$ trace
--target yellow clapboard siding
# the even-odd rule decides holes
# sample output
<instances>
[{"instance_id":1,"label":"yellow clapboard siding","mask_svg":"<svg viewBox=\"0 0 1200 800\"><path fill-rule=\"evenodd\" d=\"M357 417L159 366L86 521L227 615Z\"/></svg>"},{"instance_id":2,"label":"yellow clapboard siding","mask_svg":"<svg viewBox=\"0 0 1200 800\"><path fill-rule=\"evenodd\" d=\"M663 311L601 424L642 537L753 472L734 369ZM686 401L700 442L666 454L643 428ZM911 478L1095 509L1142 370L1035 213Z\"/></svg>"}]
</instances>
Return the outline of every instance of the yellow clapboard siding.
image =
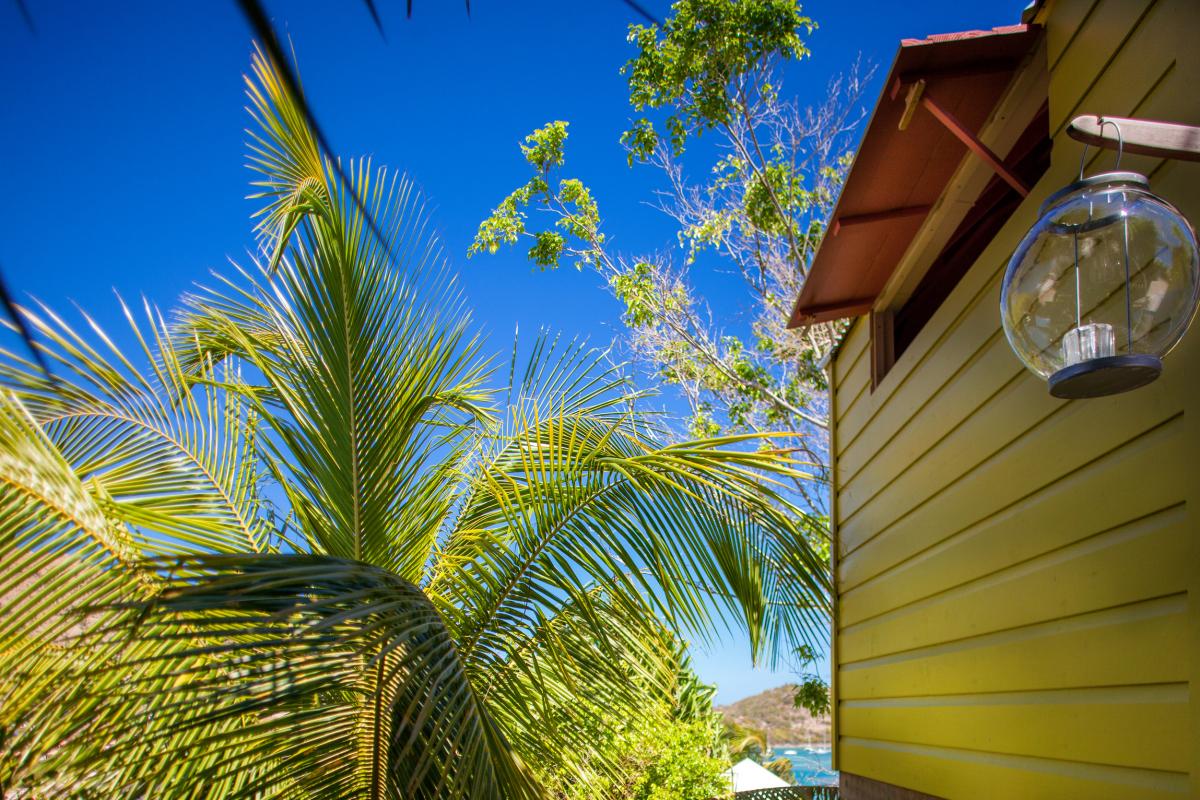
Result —
<instances>
[{"instance_id":1,"label":"yellow clapboard siding","mask_svg":"<svg viewBox=\"0 0 1200 800\"><path fill-rule=\"evenodd\" d=\"M1139 15L1139 25L1115 50L1112 46L1107 51L1082 53L1082 58L1088 62L1084 68L1091 67L1100 59L1112 59L1104 72L1091 78L1089 72L1077 75L1056 71L1051 77L1049 90L1052 109L1058 109L1058 114L1051 112L1050 129L1057 136L1076 115L1101 113L1118 115L1113 109L1121 109L1120 115L1128 115L1154 86L1176 56L1173 48L1162 45L1174 39L1174 26L1178 24L1178 15L1172 13L1175 0L1156 0L1143 10L1135 8L1141 3L1130 4L1124 13L1129 16ZM1072 154L1077 168L1081 146L1067 147L1063 155ZM1108 169L1114 154L1110 153L1101 163Z\"/></svg>"},{"instance_id":2,"label":"yellow clapboard siding","mask_svg":"<svg viewBox=\"0 0 1200 800\"><path fill-rule=\"evenodd\" d=\"M1161 463L1185 464L1191 452L1184 444L1184 421L1179 417L1148 434L1124 444L1097 461L1050 484L998 514L875 576L869 575L871 546L859 550L839 565L840 583L855 587L841 592L839 599L840 621L845 627L965 583L999 569L1067 545L1116 522L1138 519L1184 499L1192 478L1188 469L1165 470L1160 481L1131 481L1130 476L1153 474Z\"/></svg>"},{"instance_id":3,"label":"yellow clapboard siding","mask_svg":"<svg viewBox=\"0 0 1200 800\"><path fill-rule=\"evenodd\" d=\"M844 500L842 514L848 518L881 489L896 463L914 463L936 443L964 422L993 395L1019 374L1013 353L1002 333L993 330L983 347L957 363L960 368L949 378L956 390L936 392L926 404L912 411L907 423L899 426L893 435L884 442L878 441L878 434L862 436L839 460L843 482L840 487ZM880 414L875 421L881 429L891 423L890 414ZM973 316L989 316L982 311L985 302ZM985 301L994 294L989 289ZM1053 406L1047 405L1046 412L1053 410ZM995 296L999 297L997 281Z\"/></svg>"},{"instance_id":4,"label":"yellow clapboard siding","mask_svg":"<svg viewBox=\"0 0 1200 800\"><path fill-rule=\"evenodd\" d=\"M861 355L858 360L843 368L850 374L836 394L834 408L835 418L840 419L851 413L854 407L869 395L870 373L870 357L868 353Z\"/></svg>"},{"instance_id":5,"label":"yellow clapboard siding","mask_svg":"<svg viewBox=\"0 0 1200 800\"><path fill-rule=\"evenodd\" d=\"M866 432L838 457L844 481L841 485L844 492L858 483L870 483L872 477L869 473L858 480L864 469L880 459L912 460L963 420L989 396L1003 385L1003 377L1015 374L1015 358L1004 337L984 311L992 297L999 298L999 276L954 333L962 348L955 354L965 356L956 362L958 369L946 378L964 390L955 392L935 392L923 406L913 408L907 424L896 425L890 413L879 413L866 428ZM898 402L915 395L921 379L913 381L914 391L902 391L897 394ZM964 353L971 344L980 344L972 353ZM972 325L980 328L978 338L973 334Z\"/></svg>"},{"instance_id":6,"label":"yellow clapboard siding","mask_svg":"<svg viewBox=\"0 0 1200 800\"><path fill-rule=\"evenodd\" d=\"M1079 31L1081 24L1097 5L1097 0L1056 0L1053 13L1049 18L1045 26L1047 45L1047 63L1052 74L1056 69L1060 60Z\"/></svg>"},{"instance_id":7,"label":"yellow clapboard siding","mask_svg":"<svg viewBox=\"0 0 1200 800\"><path fill-rule=\"evenodd\" d=\"M1019 434L1019 428L1058 408L1061 402L1049 397L1040 381L1014 366L1013 378L1018 382L990 400L995 414L1007 418L1016 425L1010 429L996 429L997 418L983 418L984 409L978 409L956 433L964 448L956 461L950 462L945 455L954 443L952 439L937 441L944 426L958 421L952 404L933 406L909 421L891 446L901 455L895 460L880 458L871 466L876 474L885 476L874 485L859 479L857 487L839 485L840 536L843 551L855 549L878 533L891 521L887 516L898 517L919 503L928 493L908 496L895 503L881 504L885 514L853 519L855 502L870 492L909 490L918 477L927 478L936 489L971 465L962 460L978 462L990 452L984 448L988 441L1003 443L1005 439ZM1085 403L1089 414L1108 407L1110 413L1129 418L1145 412L1143 407L1126 407L1130 402L1145 402L1143 398L1151 395L1158 404L1169 395L1178 403L1182 388L1192 377L1185 368L1172 368L1157 385L1131 395ZM967 394L970 398L989 393L996 382L1004 380L1006 374L987 374L981 390L973 382L965 381L938 395ZM924 441L917 436L927 434L929 451L923 459L932 462L923 476L919 473L916 454ZM898 472L893 464L904 464L903 482L899 488L878 486L889 474ZM1196 170L1177 169L1173 164L1168 180L1163 181L1169 190L1181 178L1190 179ZM991 343L999 352L987 358L1003 359L1007 343L1001 336ZM847 556L840 561L844 571L852 570L856 564L853 557ZM844 463L839 458L839 478L845 480ZM1107 417L1098 417L1095 421L1101 431ZM859 580L846 581L843 588L853 588ZM919 546L925 548L936 541L926 538ZM1179 354L1171 354L1168 364L1179 361ZM1027 404L1018 410L1016 398ZM1110 438L1119 442L1114 428ZM944 525L934 525L937 530L944 530Z\"/></svg>"},{"instance_id":8,"label":"yellow clapboard siding","mask_svg":"<svg viewBox=\"0 0 1200 800\"><path fill-rule=\"evenodd\" d=\"M879 574L997 514L1031 502L1036 492L1085 468L1114 448L1154 430L1179 412L1167 393L1145 391L1134 409L1118 401L1108 401L1107 407L1064 406L998 448L990 451L981 448L1007 438L1005 429L988 436L987 425L1001 426L1046 391L1035 379L1020 378L971 419L979 423L963 426L889 485L860 515L839 523L840 587L846 592ZM1186 466L1188 454L1174 450L1178 469ZM1059 445L1049 453L1042 445L1047 437L1054 437ZM970 464L976 442L981 449L978 466ZM896 503L898 515L888 516L888 503ZM944 483L937 482L949 474L951 478Z\"/></svg>"},{"instance_id":9,"label":"yellow clapboard siding","mask_svg":"<svg viewBox=\"0 0 1200 800\"><path fill-rule=\"evenodd\" d=\"M916 403L897 400L877 418L904 431L888 444L898 452L897 458L877 457L869 463L870 472L839 486L839 512L843 553L850 552L880 532L892 518L899 517L928 497L928 493L907 494L919 480L936 489L976 464L1040 420L1065 406L1047 394L1043 383L1019 366L998 329L998 285L992 286L968 316L972 325L989 318L994 329L987 346L996 350L977 359L1000 365L976 380L963 380L944 387L937 398L938 404L929 401L903 421L905 410ZM1153 394L1157 402L1171 395L1176 406L1180 402L1179 383L1190 378L1180 370L1169 370L1161 382L1133 395L1084 403L1092 414L1104 409L1120 414L1125 405ZM1191 181L1192 170L1164 170L1163 192L1174 193ZM985 406L967 415L961 408L980 396L989 398ZM929 372L934 364L957 363L957 353L935 354ZM864 520L859 513L869 501L884 509L883 513L868 514ZM839 457L839 477L845 479L847 453ZM897 473L896 464L904 464L903 474L886 487L883 483ZM984 419L984 408L991 406L996 416ZM925 369L913 385L926 383ZM964 446L960 451L953 448L956 436ZM952 425L959 425L951 437L946 435ZM958 402L952 399L961 393L968 399ZM898 502L890 502L897 493L905 494ZM928 383L936 386L938 376L930 376ZM845 429L839 424L839 440ZM918 460L923 445L928 448ZM1001 369L1007 359L1009 370Z\"/></svg>"},{"instance_id":10,"label":"yellow clapboard siding","mask_svg":"<svg viewBox=\"0 0 1200 800\"><path fill-rule=\"evenodd\" d=\"M999 321L999 284L1008 259L1047 195L1076 177L1082 148L1062 133L1068 121L1082 112L1199 123L1200 4L1194 0L1050 0L1046 10L1051 130L1055 139L1050 169L874 390L870 389L869 320L858 319L835 363L834 418L837 617L835 660L837 763L841 770L948 798L1200 798L1200 325L1167 360L1160 381L1135 393L1068 404L1049 397L1044 382L1025 372L1007 346ZM1120 167L1147 173L1156 191L1200 222L1200 165L1126 155ZM1111 169L1114 153L1091 151L1088 172Z\"/></svg>"},{"instance_id":11,"label":"yellow clapboard siding","mask_svg":"<svg viewBox=\"0 0 1200 800\"><path fill-rule=\"evenodd\" d=\"M1187 590L1193 565L1186 560L1191 548L1182 504L1170 509L1109 530L1027 562L1003 569L976 581L841 630L839 655L844 662L852 662L1120 605ZM1110 575L1106 580L1097 580L1096 575Z\"/></svg>"},{"instance_id":12,"label":"yellow clapboard siding","mask_svg":"<svg viewBox=\"0 0 1200 800\"><path fill-rule=\"evenodd\" d=\"M854 364L862 357L869 347L869 335L867 318L863 317L853 321L850 328L845 334L836 354L836 358L839 363L846 366L838 374L835 381L835 386L840 388L845 381L849 366Z\"/></svg>"},{"instance_id":13,"label":"yellow clapboard siding","mask_svg":"<svg viewBox=\"0 0 1200 800\"><path fill-rule=\"evenodd\" d=\"M1050 76L1050 130L1057 134L1078 111L1079 105L1098 78L1113 74L1108 64L1136 32L1144 15L1151 13L1162 0L1104 0L1087 17ZM1149 55L1148 48L1142 46L1142 56Z\"/></svg>"},{"instance_id":14,"label":"yellow clapboard siding","mask_svg":"<svg viewBox=\"0 0 1200 800\"><path fill-rule=\"evenodd\" d=\"M1178 413L1178 399L1163 390L1177 381L1168 373L1157 386L1124 399L1108 398L1084 404L1061 404L1049 397L1044 384L1033 375L1021 375L992 398L978 412L914 464L908 466L854 515L842 519L838 527L844 567L849 555L870 540L883 536L895 542L889 546L882 543L877 553L885 554L875 572L938 542L1104 454L1116 443L1125 441L1160 424ZM1055 447L1045 446L1052 439Z\"/></svg>"},{"instance_id":15,"label":"yellow clapboard siding","mask_svg":"<svg viewBox=\"0 0 1200 800\"><path fill-rule=\"evenodd\" d=\"M915 744L1186 773L1188 766L1188 684L1179 684L980 695L942 696L898 700L848 701L842 704L841 717L856 736L875 740L911 742ZM1153 731L1155 737L1123 735L1127 731ZM1097 730L1109 735L1096 737Z\"/></svg>"},{"instance_id":16,"label":"yellow clapboard siding","mask_svg":"<svg viewBox=\"0 0 1200 800\"><path fill-rule=\"evenodd\" d=\"M869 358L869 346L868 317L859 317L852 322L844 342L832 358L835 376L834 384L836 388L833 399L835 403L841 398L848 398L856 395L865 387L869 385L869 373L855 373L851 370L864 358ZM845 414L839 411L834 417L839 419ZM855 346L851 346L852 341L856 342Z\"/></svg>"},{"instance_id":17,"label":"yellow clapboard siding","mask_svg":"<svg viewBox=\"0 0 1200 800\"><path fill-rule=\"evenodd\" d=\"M877 543L882 560L866 573L872 575L1004 506L995 502L1002 494L1015 501L1058 477L1050 468L1070 458L1076 468L1130 436L1166 418L1177 412L1187 386L1193 385L1193 373L1181 366L1170 368L1156 384L1132 394L1072 404L1050 398L1041 380L1018 367L1007 384L947 437L929 442L929 449L918 459L909 452L898 462L880 458L871 468L882 477L873 486L862 479L848 487L839 485L839 517L840 567L844 576L860 567L853 551L877 537L889 540ZM988 376L983 390L974 392L967 382L947 388L978 397L1006 375ZM1192 176L1193 170L1173 169L1163 184L1169 189ZM909 420L913 429L940 431L938 417L931 415L927 419ZM908 512L914 512L898 524L916 533L879 536ZM956 507L944 498L935 503L926 502L938 491L960 500ZM981 492L973 485L981 480L1004 491ZM1007 460L1029 464L1029 472L1023 467L1005 469ZM842 580L843 589L853 588L858 581ZM1015 491L1011 481L1019 481L1026 491ZM1180 360L1179 354L1170 355L1168 365ZM1002 337L993 346L1008 347ZM1014 454L997 453L1006 447ZM877 485L894 476L886 486ZM1055 444L1047 448L1048 436Z\"/></svg>"},{"instance_id":18,"label":"yellow clapboard siding","mask_svg":"<svg viewBox=\"0 0 1200 800\"><path fill-rule=\"evenodd\" d=\"M1180 682L1188 679L1190 653L1181 645L1188 629L1188 601L1183 594L1036 624L860 662L847 662L843 656L839 677L839 700L948 694L1045 690L1095 686ZM843 722L842 735L855 736L854 729Z\"/></svg>"},{"instance_id":19,"label":"yellow clapboard siding","mask_svg":"<svg viewBox=\"0 0 1200 800\"><path fill-rule=\"evenodd\" d=\"M984 800L990 798L1029 800L1176 800L1187 796L1187 777L1178 773L1134 769L1104 765L985 753L966 750L848 738L841 743L842 770L907 787L952 800Z\"/></svg>"}]
</instances>

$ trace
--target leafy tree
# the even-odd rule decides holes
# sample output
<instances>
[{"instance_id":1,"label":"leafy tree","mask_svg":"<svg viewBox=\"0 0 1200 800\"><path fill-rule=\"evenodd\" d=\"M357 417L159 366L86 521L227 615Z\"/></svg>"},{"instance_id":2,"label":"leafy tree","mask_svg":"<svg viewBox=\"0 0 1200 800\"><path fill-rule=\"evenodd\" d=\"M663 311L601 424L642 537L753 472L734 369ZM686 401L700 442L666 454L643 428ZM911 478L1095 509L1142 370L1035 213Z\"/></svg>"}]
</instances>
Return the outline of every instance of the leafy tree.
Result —
<instances>
[{"instance_id":1,"label":"leafy tree","mask_svg":"<svg viewBox=\"0 0 1200 800\"><path fill-rule=\"evenodd\" d=\"M794 701L796 707L805 709L815 716L828 715L832 709L827 685L818 673L814 671L818 655L811 646L806 644L797 648L795 655L801 670L800 676L801 681L796 690Z\"/></svg>"},{"instance_id":2,"label":"leafy tree","mask_svg":"<svg viewBox=\"0 0 1200 800\"><path fill-rule=\"evenodd\" d=\"M608 775L593 773L553 776L548 783L557 787L555 797L564 800L705 800L729 797L728 772L730 763L720 717L712 708L714 688L701 683L692 670L684 649L677 646L679 668L675 693L669 701L645 705L633 718L601 707L595 707L594 724L588 734L605 743L604 748L620 766L616 773Z\"/></svg>"},{"instance_id":3,"label":"leafy tree","mask_svg":"<svg viewBox=\"0 0 1200 800\"><path fill-rule=\"evenodd\" d=\"M675 721L672 725L660 729L645 740L643 757L644 771L627 795L633 800L707 800L729 796L728 759L720 753L719 723L711 719L686 722Z\"/></svg>"},{"instance_id":4,"label":"leafy tree","mask_svg":"<svg viewBox=\"0 0 1200 800\"><path fill-rule=\"evenodd\" d=\"M660 728L641 749L642 774L634 784L631 796L636 800L713 800L730 796L727 774L731 762L725 746L721 716L712 708L716 687L701 683L692 669L685 649L681 645L677 651L680 659L680 670L669 724Z\"/></svg>"},{"instance_id":5,"label":"leafy tree","mask_svg":"<svg viewBox=\"0 0 1200 800\"><path fill-rule=\"evenodd\" d=\"M61 378L53 380L14 352L0 357L0 793L20 797L540 798L550 796L547 773L621 776L620 753L588 735L594 709L634 720L647 708L701 709L681 675L678 634L737 623L748 631L754 656L769 659L792 642L815 637L829 596L820 556L800 532L803 516L772 485L801 475L786 452L738 446L760 437L731 435L672 444L622 372L599 353L540 339L523 370L513 355L504 392L491 389L491 366L447 275L410 184L362 161L346 163L353 193L340 181L277 70L260 55L249 80L262 254L236 275L191 297L176 318L125 309L138 353L125 353L87 318L81 331L44 306L21 309ZM683 724L651 740L663 752L692 752L702 733Z\"/></svg>"},{"instance_id":6,"label":"leafy tree","mask_svg":"<svg viewBox=\"0 0 1200 800\"><path fill-rule=\"evenodd\" d=\"M649 708L636 718L608 719L610 726L601 732L624 776L588 776L558 781L555 797L564 800L711 800L730 797L728 774L729 761L723 750L718 726L713 720L682 720L671 716L660 708Z\"/></svg>"},{"instance_id":7,"label":"leafy tree","mask_svg":"<svg viewBox=\"0 0 1200 800\"><path fill-rule=\"evenodd\" d=\"M785 756L780 756L764 762L764 767L781 779L791 785L796 785L797 783L794 772L794 767L791 761Z\"/></svg>"},{"instance_id":8,"label":"leafy tree","mask_svg":"<svg viewBox=\"0 0 1200 800\"><path fill-rule=\"evenodd\" d=\"M629 37L636 53L625 66L631 107L641 115L621 138L630 164L647 163L661 172L665 187L652 202L676 224L680 255L629 256L613 251L606 238L597 201L579 178L562 177L569 123L555 120L531 133L520 148L533 171L530 180L506 197L481 224L469 253L496 252L500 247L527 241L530 261L542 268L555 268L565 261L596 270L624 308L625 343L655 379L676 387L691 406L686 436L752 433L778 433L811 467L810 473L792 484L806 510L805 531L815 547L828 549L828 389L822 368L842 330L837 323L786 329L790 306L801 289L849 160L848 137L858 120L859 96L869 75L856 67L830 85L827 98L818 108L802 109L781 91L784 67L809 55L804 39L816 26L792 0L676 0L664 25L631 25ZM752 317L747 331L734 332L714 321L692 278L697 269L732 264L743 278ZM694 139L715 136L715 146L694 155ZM544 211L551 224L537 224L529 211Z\"/></svg>"}]
</instances>

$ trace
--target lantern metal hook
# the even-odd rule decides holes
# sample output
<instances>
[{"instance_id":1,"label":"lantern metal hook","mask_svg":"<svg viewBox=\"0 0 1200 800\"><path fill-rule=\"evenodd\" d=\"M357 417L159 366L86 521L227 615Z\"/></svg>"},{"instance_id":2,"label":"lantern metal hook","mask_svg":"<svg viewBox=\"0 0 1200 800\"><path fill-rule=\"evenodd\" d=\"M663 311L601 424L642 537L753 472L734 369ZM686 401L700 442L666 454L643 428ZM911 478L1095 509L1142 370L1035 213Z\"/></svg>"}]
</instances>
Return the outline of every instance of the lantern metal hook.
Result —
<instances>
[{"instance_id":1,"label":"lantern metal hook","mask_svg":"<svg viewBox=\"0 0 1200 800\"><path fill-rule=\"evenodd\" d=\"M1118 142L1117 155L1113 170L1118 170L1122 157L1124 143L1120 127L1116 121L1097 115L1097 123L1100 127L1101 133L1106 125L1112 125L1116 131ZM1085 142L1081 158L1079 170L1079 180L1083 180L1088 148L1088 143Z\"/></svg>"}]
</instances>

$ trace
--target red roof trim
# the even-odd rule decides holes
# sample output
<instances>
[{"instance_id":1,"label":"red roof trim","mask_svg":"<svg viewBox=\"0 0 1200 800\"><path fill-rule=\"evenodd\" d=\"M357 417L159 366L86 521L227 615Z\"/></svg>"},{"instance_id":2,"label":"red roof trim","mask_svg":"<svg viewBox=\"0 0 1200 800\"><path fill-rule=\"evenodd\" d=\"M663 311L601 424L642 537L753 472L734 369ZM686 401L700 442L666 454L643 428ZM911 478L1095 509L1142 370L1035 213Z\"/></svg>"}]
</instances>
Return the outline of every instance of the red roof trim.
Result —
<instances>
[{"instance_id":1,"label":"red roof trim","mask_svg":"<svg viewBox=\"0 0 1200 800\"><path fill-rule=\"evenodd\" d=\"M924 78L926 95L949 112L968 130L977 132L990 115L1016 71L1040 38L1040 29L1025 25L1010 25L987 31L965 31L902 41L822 241L788 324L794 326L862 314L863 304L876 299L928 214L910 211L934 206L966 153L965 145L925 108L917 108L904 130L899 129L907 93L893 92L896 82L910 83ZM870 220L861 224L839 225L839 220Z\"/></svg>"}]
</instances>

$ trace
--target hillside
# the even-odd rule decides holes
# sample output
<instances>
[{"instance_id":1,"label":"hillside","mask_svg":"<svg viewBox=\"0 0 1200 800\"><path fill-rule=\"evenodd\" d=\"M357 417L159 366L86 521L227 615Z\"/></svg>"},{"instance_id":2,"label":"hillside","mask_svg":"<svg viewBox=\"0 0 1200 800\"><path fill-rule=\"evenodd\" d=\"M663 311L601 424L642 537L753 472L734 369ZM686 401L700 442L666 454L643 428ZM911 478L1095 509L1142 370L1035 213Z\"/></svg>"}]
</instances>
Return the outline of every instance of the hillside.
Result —
<instances>
[{"instance_id":1,"label":"hillside","mask_svg":"<svg viewBox=\"0 0 1200 800\"><path fill-rule=\"evenodd\" d=\"M793 700L795 686L784 685L717 708L726 718L743 725L768 731L769 744L773 747L788 744L827 743L830 739L830 721L828 717L813 718L806 709L794 707Z\"/></svg>"}]
</instances>

